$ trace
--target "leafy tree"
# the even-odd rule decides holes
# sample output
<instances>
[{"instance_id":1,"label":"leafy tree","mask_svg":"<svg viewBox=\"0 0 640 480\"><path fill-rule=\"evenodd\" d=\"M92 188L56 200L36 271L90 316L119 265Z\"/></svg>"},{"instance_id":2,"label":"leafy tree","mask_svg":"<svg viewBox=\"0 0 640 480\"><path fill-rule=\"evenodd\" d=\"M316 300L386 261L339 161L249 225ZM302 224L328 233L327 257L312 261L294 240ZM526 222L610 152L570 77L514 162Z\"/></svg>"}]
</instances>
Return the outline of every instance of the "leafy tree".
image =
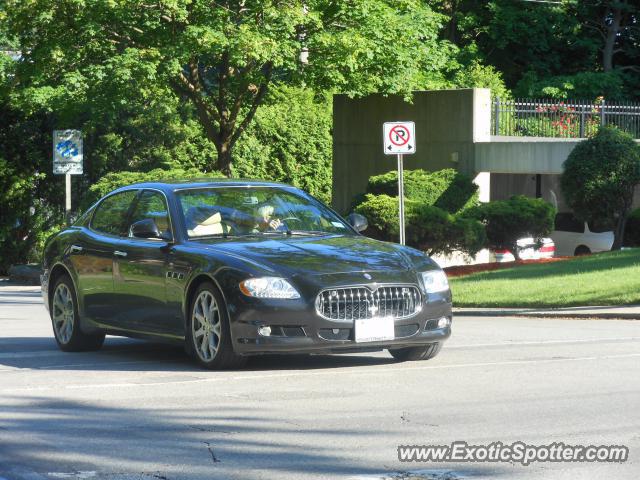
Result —
<instances>
[{"instance_id":1,"label":"leafy tree","mask_svg":"<svg viewBox=\"0 0 640 480\"><path fill-rule=\"evenodd\" d=\"M442 33L443 37L482 63L495 67L503 76L507 86L518 96L542 95L549 96L553 89L569 90L569 97L592 98L603 95L607 98L640 97L640 78L637 74L640 63L640 5L635 0L594 0L587 2L576 0L564 0L556 2L528 2L508 0L435 0L429 4L447 19ZM542 93L548 87L550 93ZM586 91L581 90L586 83Z\"/></svg>"},{"instance_id":2,"label":"leafy tree","mask_svg":"<svg viewBox=\"0 0 640 480\"><path fill-rule=\"evenodd\" d=\"M632 205L634 189L640 182L640 148L629 135L613 127L605 127L600 129L596 135L579 143L573 150L563 165L564 169L561 179L561 189L569 206L577 217L586 221L615 222L614 232L615 237L612 249L617 251L622 246L626 221Z\"/></svg>"},{"instance_id":3,"label":"leafy tree","mask_svg":"<svg viewBox=\"0 0 640 480\"><path fill-rule=\"evenodd\" d=\"M628 99L625 90L625 76L619 71L612 72L582 72L571 75L563 75L540 78L530 72L521 79L518 85L518 94L526 97L564 99L578 99L587 100L603 97L608 101L622 101Z\"/></svg>"},{"instance_id":4,"label":"leafy tree","mask_svg":"<svg viewBox=\"0 0 640 480\"><path fill-rule=\"evenodd\" d=\"M277 86L270 93L265 104L258 111L254 121L237 144L232 174L237 177L265 179L284 182L301 188L327 203L331 201L332 175L332 140L331 136L332 114L330 99L324 96L317 96L308 88Z\"/></svg>"},{"instance_id":5,"label":"leafy tree","mask_svg":"<svg viewBox=\"0 0 640 480\"><path fill-rule=\"evenodd\" d=\"M506 249L512 252L515 257L519 258L517 239L531 237L538 240L551 232L553 228L556 211L552 205L544 200L531 198L520 195L516 195L507 200L486 202L472 209L466 214L469 218L473 218L483 222L486 228L487 246L494 250Z\"/></svg>"},{"instance_id":6,"label":"leafy tree","mask_svg":"<svg viewBox=\"0 0 640 480\"><path fill-rule=\"evenodd\" d=\"M232 171L232 150L253 119L273 82L300 83L357 95L373 92L409 93L424 70L447 63L438 36L440 16L419 0L363 0L356 2L344 0L258 0L209 2L204 0L181 0L151 3L127 1L99 2L91 0L29 1L7 0L5 10L10 31L18 40L23 56L17 74L25 96L49 106L82 99L112 83L114 79L143 96L155 89L163 89L191 103L208 140L214 144L217 152L217 163L208 166L229 175Z\"/></svg>"}]
</instances>

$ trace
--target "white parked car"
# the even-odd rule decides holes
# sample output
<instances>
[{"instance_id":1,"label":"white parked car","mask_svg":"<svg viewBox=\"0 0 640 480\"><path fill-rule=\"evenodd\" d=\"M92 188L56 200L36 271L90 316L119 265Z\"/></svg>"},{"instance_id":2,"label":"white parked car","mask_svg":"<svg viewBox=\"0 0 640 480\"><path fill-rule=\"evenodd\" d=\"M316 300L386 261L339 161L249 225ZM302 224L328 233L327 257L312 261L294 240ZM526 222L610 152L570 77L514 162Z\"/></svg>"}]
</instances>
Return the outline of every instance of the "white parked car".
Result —
<instances>
[{"instance_id":1,"label":"white parked car","mask_svg":"<svg viewBox=\"0 0 640 480\"><path fill-rule=\"evenodd\" d=\"M517 242L520 258L522 260L534 260L554 257L555 249L554 241L550 238L543 238L537 243L533 237L520 238ZM510 262L515 261L514 255L508 250L497 250L492 253L494 253L496 262Z\"/></svg>"},{"instance_id":2,"label":"white parked car","mask_svg":"<svg viewBox=\"0 0 640 480\"><path fill-rule=\"evenodd\" d=\"M555 220L555 230L551 233L551 237L555 243L556 247L556 253L560 256L582 255L586 254L611 250L614 239L614 232L607 228L602 228L592 222L589 223L580 221L571 213L557 213Z\"/></svg>"}]
</instances>

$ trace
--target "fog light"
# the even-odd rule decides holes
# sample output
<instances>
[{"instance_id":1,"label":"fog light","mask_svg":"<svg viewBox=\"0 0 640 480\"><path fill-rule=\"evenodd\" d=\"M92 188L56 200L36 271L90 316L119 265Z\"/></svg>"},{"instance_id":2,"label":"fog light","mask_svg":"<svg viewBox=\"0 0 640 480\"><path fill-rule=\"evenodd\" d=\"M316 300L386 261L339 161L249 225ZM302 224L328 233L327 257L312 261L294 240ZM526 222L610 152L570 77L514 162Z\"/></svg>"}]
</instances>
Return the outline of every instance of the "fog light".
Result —
<instances>
[{"instance_id":1,"label":"fog light","mask_svg":"<svg viewBox=\"0 0 640 480\"><path fill-rule=\"evenodd\" d=\"M438 325L437 323L438 328L444 328L448 326L449 324L449 318L445 317L441 317L438 321Z\"/></svg>"},{"instance_id":2,"label":"fog light","mask_svg":"<svg viewBox=\"0 0 640 480\"><path fill-rule=\"evenodd\" d=\"M271 327L269 326L261 326L263 327L259 327L258 332L260 336L270 336L271 334Z\"/></svg>"}]
</instances>

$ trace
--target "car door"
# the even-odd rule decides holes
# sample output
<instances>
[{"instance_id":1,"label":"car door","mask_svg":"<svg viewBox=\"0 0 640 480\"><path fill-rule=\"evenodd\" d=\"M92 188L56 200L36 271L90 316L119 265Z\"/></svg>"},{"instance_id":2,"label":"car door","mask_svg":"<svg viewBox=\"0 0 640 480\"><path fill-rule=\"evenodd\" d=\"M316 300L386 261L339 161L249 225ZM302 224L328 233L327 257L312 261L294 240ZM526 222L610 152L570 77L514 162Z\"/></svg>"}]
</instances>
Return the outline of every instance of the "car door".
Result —
<instances>
[{"instance_id":1,"label":"car door","mask_svg":"<svg viewBox=\"0 0 640 480\"><path fill-rule=\"evenodd\" d=\"M169 259L171 255L170 243L174 239L165 195L161 191L145 189L139 195L128 219L128 235L115 255L114 278L115 290L117 298L117 322L122 328L143 333L176 335L176 326L167 307L167 295L166 288ZM131 235L131 225L143 219L152 219L158 226L164 238L136 238Z\"/></svg>"},{"instance_id":2,"label":"car door","mask_svg":"<svg viewBox=\"0 0 640 480\"><path fill-rule=\"evenodd\" d=\"M84 315L93 321L109 325L113 325L114 285L113 277L114 261L114 252L119 248L126 229L126 222L129 211L137 194L137 190L133 189L113 194L102 199L97 206L87 227L84 227L70 248L70 260L77 275L77 287Z\"/></svg>"}]
</instances>

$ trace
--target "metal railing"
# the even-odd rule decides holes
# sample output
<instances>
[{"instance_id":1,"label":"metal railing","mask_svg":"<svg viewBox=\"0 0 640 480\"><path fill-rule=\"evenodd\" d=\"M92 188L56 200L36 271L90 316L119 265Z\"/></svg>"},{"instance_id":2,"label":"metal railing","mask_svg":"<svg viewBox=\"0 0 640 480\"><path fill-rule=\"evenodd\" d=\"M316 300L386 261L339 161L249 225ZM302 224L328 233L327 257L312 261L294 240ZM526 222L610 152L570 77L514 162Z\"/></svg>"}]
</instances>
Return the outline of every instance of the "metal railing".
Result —
<instances>
[{"instance_id":1,"label":"metal railing","mask_svg":"<svg viewBox=\"0 0 640 480\"><path fill-rule=\"evenodd\" d=\"M629 133L635 138L640 138L640 103L609 103L600 98L593 102L561 100L545 100L523 99L507 100L495 98L493 102L492 117L492 135L574 138L582 138L595 134L600 125L613 125Z\"/></svg>"}]
</instances>

